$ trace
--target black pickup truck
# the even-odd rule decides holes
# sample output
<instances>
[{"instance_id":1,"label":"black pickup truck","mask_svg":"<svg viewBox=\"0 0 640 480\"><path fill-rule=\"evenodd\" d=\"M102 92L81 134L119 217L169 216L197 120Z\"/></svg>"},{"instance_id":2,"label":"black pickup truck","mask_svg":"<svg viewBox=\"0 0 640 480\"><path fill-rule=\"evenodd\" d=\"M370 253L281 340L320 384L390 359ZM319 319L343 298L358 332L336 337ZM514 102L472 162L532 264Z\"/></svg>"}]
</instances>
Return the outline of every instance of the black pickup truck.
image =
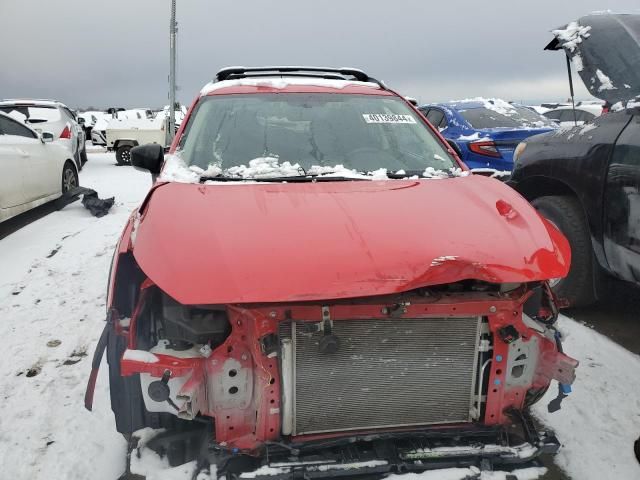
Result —
<instances>
[{"instance_id":1,"label":"black pickup truck","mask_svg":"<svg viewBox=\"0 0 640 480\"><path fill-rule=\"evenodd\" d=\"M567 277L552 282L552 288L573 306L587 305L598 298L600 282L607 274L640 285L640 103L628 100L640 95L640 15L621 15L607 14L584 17L562 29L554 31L555 39L546 49L563 48L574 63L583 81L594 95L613 104L618 103L618 111L601 116L587 124L531 137L519 145L514 156L514 169L509 183L565 234L572 248L572 266ZM620 51L626 55L606 55L607 51Z\"/></svg>"}]
</instances>

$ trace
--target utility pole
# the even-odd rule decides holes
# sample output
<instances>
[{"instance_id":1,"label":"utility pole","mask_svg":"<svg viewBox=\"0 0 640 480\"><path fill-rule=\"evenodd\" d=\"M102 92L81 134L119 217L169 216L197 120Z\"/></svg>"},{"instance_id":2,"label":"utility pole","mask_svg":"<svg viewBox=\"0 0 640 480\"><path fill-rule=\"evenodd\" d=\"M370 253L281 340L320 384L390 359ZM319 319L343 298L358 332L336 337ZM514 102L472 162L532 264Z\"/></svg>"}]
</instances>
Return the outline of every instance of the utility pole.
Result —
<instances>
[{"instance_id":1,"label":"utility pole","mask_svg":"<svg viewBox=\"0 0 640 480\"><path fill-rule=\"evenodd\" d=\"M175 114L176 92L176 77L175 73L176 61L176 35L177 31L176 14L176 0L171 0L170 36L170 62L169 85L169 133L168 131L169 140L172 141L175 135Z\"/></svg>"}]
</instances>

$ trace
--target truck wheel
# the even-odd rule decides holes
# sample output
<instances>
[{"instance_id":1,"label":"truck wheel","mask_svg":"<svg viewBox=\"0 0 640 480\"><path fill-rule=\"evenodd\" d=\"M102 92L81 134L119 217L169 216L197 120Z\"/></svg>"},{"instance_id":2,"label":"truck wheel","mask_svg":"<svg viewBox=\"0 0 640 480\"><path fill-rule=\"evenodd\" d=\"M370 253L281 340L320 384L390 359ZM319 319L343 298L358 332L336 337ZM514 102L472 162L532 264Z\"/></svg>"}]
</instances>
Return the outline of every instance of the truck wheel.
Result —
<instances>
[{"instance_id":1,"label":"truck wheel","mask_svg":"<svg viewBox=\"0 0 640 480\"><path fill-rule=\"evenodd\" d=\"M130 165L131 161L131 156L130 154L131 146L128 145L124 146L119 146L116 150L116 158L118 165Z\"/></svg>"},{"instance_id":2,"label":"truck wheel","mask_svg":"<svg viewBox=\"0 0 640 480\"><path fill-rule=\"evenodd\" d=\"M594 258L589 229L582 209L577 199L569 196L543 196L533 200L532 204L542 215L556 226L566 236L571 248L571 266L568 274L565 278L550 281L550 285L557 296L562 299L566 299L571 307L585 306L595 302L593 267Z\"/></svg>"}]
</instances>

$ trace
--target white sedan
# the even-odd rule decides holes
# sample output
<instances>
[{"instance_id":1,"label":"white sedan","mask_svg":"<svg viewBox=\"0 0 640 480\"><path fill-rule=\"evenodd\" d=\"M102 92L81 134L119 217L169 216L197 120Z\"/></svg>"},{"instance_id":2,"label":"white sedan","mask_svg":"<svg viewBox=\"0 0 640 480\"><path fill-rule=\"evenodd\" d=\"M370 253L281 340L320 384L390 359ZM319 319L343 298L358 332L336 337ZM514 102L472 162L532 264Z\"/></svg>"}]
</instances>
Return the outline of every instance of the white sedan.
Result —
<instances>
[{"instance_id":1,"label":"white sedan","mask_svg":"<svg viewBox=\"0 0 640 480\"><path fill-rule=\"evenodd\" d=\"M69 150L60 145L52 143L54 136L49 132L38 133L29 127L0 112L0 223L21 213L58 198L79 185L77 168Z\"/></svg>"}]
</instances>

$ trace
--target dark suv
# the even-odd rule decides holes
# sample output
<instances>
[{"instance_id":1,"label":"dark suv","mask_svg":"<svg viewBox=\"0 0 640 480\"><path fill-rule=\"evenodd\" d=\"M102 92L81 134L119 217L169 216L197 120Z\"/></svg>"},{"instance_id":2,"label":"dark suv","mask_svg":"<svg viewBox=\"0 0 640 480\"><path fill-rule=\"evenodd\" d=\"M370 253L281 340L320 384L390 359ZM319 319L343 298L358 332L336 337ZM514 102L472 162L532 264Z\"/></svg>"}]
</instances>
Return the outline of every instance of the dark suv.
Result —
<instances>
[{"instance_id":1,"label":"dark suv","mask_svg":"<svg viewBox=\"0 0 640 480\"><path fill-rule=\"evenodd\" d=\"M574 306L590 304L600 295L603 273L640 285L640 109L637 102L628 99L640 93L640 74L637 67L640 61L640 15L601 14L584 17L562 29L553 31L556 37L546 49L562 49L578 63L581 78L594 95L617 106L618 111L603 115L584 125L532 137L519 145L514 156L514 167L510 184L534 204L536 208L562 231L569 240L572 251L571 269L567 277L550 282L557 294ZM613 50L623 52L624 55L608 55Z\"/></svg>"}]
</instances>

